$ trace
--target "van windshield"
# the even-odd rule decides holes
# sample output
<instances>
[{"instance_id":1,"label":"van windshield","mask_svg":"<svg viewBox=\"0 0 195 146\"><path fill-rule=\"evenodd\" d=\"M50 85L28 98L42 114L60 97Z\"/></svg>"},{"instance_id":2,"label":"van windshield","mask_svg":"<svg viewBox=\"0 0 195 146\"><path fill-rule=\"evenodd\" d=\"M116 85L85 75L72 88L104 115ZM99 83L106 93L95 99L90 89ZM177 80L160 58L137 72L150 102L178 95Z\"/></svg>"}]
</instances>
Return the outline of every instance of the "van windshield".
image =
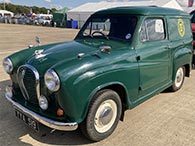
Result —
<instances>
[{"instance_id":1,"label":"van windshield","mask_svg":"<svg viewBox=\"0 0 195 146\"><path fill-rule=\"evenodd\" d=\"M81 30L79 34L79 36L85 37L96 38L114 39L119 40L123 40L127 41L132 39L135 29L137 23L137 19L135 16L123 15L109 15L107 16L103 15L99 15L97 16L91 17L85 24Z\"/></svg>"}]
</instances>

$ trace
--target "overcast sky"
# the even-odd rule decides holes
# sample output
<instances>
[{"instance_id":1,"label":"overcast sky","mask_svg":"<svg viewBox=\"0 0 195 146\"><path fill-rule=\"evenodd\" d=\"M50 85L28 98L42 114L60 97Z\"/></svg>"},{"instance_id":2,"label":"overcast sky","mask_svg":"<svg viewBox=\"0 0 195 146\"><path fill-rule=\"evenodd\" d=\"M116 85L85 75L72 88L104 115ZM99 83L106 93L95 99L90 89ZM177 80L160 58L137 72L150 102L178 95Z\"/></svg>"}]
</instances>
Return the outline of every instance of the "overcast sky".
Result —
<instances>
[{"instance_id":1,"label":"overcast sky","mask_svg":"<svg viewBox=\"0 0 195 146\"><path fill-rule=\"evenodd\" d=\"M49 8L53 7L60 8L66 7L73 8L85 3L90 2L98 2L101 0L0 0L2 2L4 1L9 3L21 5L34 6L45 7Z\"/></svg>"}]
</instances>

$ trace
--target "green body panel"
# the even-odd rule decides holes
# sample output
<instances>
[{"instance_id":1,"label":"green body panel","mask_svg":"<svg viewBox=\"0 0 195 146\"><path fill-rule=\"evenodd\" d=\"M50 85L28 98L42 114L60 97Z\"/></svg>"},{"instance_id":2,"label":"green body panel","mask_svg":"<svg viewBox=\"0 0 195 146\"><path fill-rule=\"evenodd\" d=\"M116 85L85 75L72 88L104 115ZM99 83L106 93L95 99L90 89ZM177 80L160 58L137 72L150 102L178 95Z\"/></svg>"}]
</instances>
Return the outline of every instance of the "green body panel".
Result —
<instances>
[{"instance_id":1,"label":"green body panel","mask_svg":"<svg viewBox=\"0 0 195 146\"><path fill-rule=\"evenodd\" d=\"M22 65L26 64L30 58L35 55L35 51L40 50L46 50L44 49L49 48L56 45L57 44L61 44L59 43L54 43L56 44L52 44L41 46L37 46L30 48L25 49L21 51L15 53L11 55L10 54L10 58L13 63L14 69L13 68L13 73L11 75L12 82L17 84L17 78L16 73L17 75L17 69Z\"/></svg>"},{"instance_id":2,"label":"green body panel","mask_svg":"<svg viewBox=\"0 0 195 146\"><path fill-rule=\"evenodd\" d=\"M24 50L9 56L14 65L14 70L11 78L16 89L18 88L16 75L18 67L25 64L29 64L36 68L40 76L41 90L41 94L46 96L50 101L49 108L53 107L54 108L46 111L41 111L38 105L34 106L29 104L25 104L25 100L20 97L22 94L16 94L15 97L17 101L35 112L53 119L76 122L81 123L85 118L91 101L94 96L99 90L116 86L121 88L125 92L123 97L121 97L125 108L132 108L139 104L145 100L162 91L172 85L175 77L175 73L178 68L185 65L191 68L192 56L192 38L189 21L189 17L187 13L181 11L155 7L127 7L123 8L115 8L101 11L94 14L91 17L95 17L99 15L112 15L116 14L133 15L137 17L137 24L134 35L131 41L119 41L102 38L83 38L80 32L74 40L75 41L36 47ZM165 36L164 40L158 41L144 42L140 41L140 29L145 19L150 18L158 18L163 19L165 30ZM48 90L44 83L44 73L50 68L55 70L59 77L61 83L59 91L53 93ZM185 32L184 36L180 37L175 25L178 18L184 19ZM55 113L58 106L64 110L65 115L59 118ZM110 53L101 52L100 49L103 46L108 46L112 49ZM35 56L35 50L44 50L41 56ZM81 57L78 56L82 53Z\"/></svg>"},{"instance_id":3,"label":"green body panel","mask_svg":"<svg viewBox=\"0 0 195 146\"><path fill-rule=\"evenodd\" d=\"M95 13L95 15L103 14L107 15L108 14L128 14L132 15L130 14L136 15L153 16L157 15L158 16L185 16L189 18L190 18L189 14L186 13L186 12L174 9L158 7L148 7L142 6L144 7L140 6L135 6L133 7L123 7L113 8L105 10L100 11Z\"/></svg>"},{"instance_id":4,"label":"green body panel","mask_svg":"<svg viewBox=\"0 0 195 146\"><path fill-rule=\"evenodd\" d=\"M127 48L123 50L117 50L112 52L112 55L104 54L98 54L98 56L88 56L76 61L72 62L66 62L65 64L61 64L57 67L53 67L60 75L62 83L62 89L60 93L59 91L58 97L59 103L61 107L63 107L64 111L72 111L69 115L73 116L70 118L75 118L81 122L83 118L86 113L88 108L87 108L94 94L99 90L109 85L114 84L120 84L126 88L127 93L129 93L129 101L138 94L138 86L139 82L138 71L138 65L136 60L135 51ZM66 102L72 105L70 106L66 106ZM60 69L64 65L65 70ZM65 67L70 65L70 68ZM130 104L132 103L127 103Z\"/></svg>"}]
</instances>

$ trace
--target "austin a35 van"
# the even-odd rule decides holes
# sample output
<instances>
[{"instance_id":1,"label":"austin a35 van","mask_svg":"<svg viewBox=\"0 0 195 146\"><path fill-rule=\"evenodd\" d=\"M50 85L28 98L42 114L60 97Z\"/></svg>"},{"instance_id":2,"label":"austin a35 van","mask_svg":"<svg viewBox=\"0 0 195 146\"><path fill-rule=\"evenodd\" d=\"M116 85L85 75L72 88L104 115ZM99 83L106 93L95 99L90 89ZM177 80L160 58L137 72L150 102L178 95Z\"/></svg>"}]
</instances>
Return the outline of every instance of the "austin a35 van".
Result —
<instances>
[{"instance_id":1,"label":"austin a35 van","mask_svg":"<svg viewBox=\"0 0 195 146\"><path fill-rule=\"evenodd\" d=\"M12 84L6 87L5 96L13 105L17 117L21 119L32 128L39 131L39 124L41 123L53 129L68 131L75 130L79 127L86 137L94 141L99 141L111 135L117 126L118 122L123 119L125 110L130 109L168 88L172 91L176 91L180 89L184 81L185 76L189 77L192 63L192 37L190 19L189 15L182 11L172 9L156 7L120 7L100 11L91 15L73 41L44 45L33 46L13 54L7 57L3 60L3 66L5 70L10 76Z\"/></svg>"}]
</instances>

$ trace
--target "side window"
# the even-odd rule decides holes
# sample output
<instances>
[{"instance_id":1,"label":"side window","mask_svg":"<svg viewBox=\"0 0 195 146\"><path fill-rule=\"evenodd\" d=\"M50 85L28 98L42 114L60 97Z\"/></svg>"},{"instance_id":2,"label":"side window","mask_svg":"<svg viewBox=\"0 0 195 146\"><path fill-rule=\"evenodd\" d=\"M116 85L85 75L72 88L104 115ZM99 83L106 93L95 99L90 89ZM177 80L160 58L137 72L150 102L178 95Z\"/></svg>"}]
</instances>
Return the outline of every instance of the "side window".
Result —
<instances>
[{"instance_id":1,"label":"side window","mask_svg":"<svg viewBox=\"0 0 195 146\"><path fill-rule=\"evenodd\" d=\"M163 20L158 18L151 18L153 19L149 18L151 19L146 19L143 24L141 28L140 35L140 39L142 42L146 41L161 40L165 39L165 35L164 24Z\"/></svg>"},{"instance_id":2,"label":"side window","mask_svg":"<svg viewBox=\"0 0 195 146\"><path fill-rule=\"evenodd\" d=\"M84 32L83 31L83 36L91 36L89 35L94 34L92 33L96 34L94 36L102 35L100 33L94 33L95 32L101 32L106 35L108 35L110 28L111 23L109 18L107 19L93 19L91 23L90 21L89 23Z\"/></svg>"},{"instance_id":3,"label":"side window","mask_svg":"<svg viewBox=\"0 0 195 146\"><path fill-rule=\"evenodd\" d=\"M83 33L83 36L89 36L91 32L91 30L92 22L90 22L87 27Z\"/></svg>"}]
</instances>

